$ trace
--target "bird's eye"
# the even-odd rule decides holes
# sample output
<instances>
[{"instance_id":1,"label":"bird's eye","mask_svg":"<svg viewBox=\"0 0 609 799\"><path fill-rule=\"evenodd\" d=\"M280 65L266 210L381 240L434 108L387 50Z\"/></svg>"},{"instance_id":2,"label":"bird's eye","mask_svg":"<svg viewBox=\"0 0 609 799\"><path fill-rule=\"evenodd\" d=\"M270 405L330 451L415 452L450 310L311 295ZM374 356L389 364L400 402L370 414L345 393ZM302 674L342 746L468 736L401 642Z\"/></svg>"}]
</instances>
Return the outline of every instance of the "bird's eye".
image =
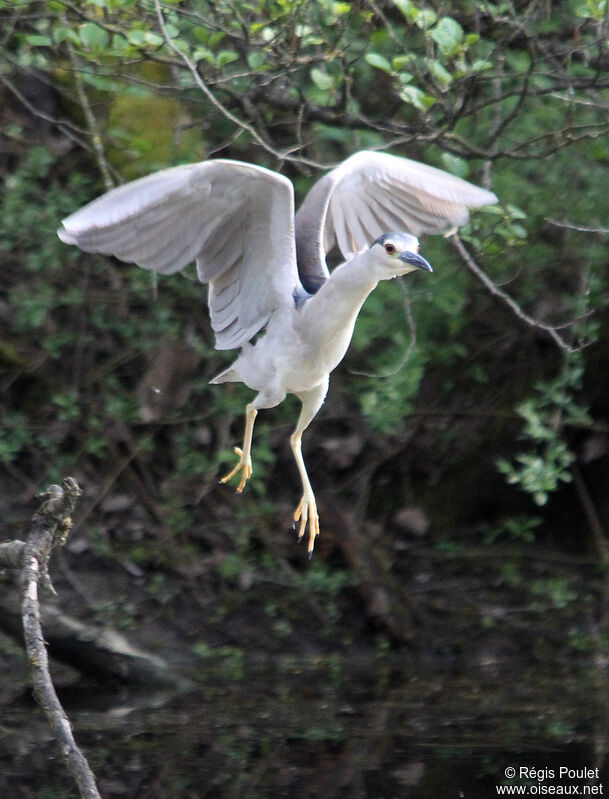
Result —
<instances>
[{"instance_id":1,"label":"bird's eye","mask_svg":"<svg viewBox=\"0 0 609 799\"><path fill-rule=\"evenodd\" d=\"M387 254L391 255L395 254L396 250L394 245L390 243L384 244L384 248Z\"/></svg>"}]
</instances>

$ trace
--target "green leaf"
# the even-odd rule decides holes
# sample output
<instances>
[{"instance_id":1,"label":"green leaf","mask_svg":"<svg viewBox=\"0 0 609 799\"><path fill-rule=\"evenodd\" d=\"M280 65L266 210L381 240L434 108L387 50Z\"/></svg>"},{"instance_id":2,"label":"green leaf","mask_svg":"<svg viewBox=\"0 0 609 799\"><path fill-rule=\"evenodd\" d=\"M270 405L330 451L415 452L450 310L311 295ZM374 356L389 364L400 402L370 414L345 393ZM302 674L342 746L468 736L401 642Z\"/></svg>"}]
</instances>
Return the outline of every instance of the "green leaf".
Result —
<instances>
[{"instance_id":1,"label":"green leaf","mask_svg":"<svg viewBox=\"0 0 609 799\"><path fill-rule=\"evenodd\" d=\"M207 61L211 63L213 62L213 53L209 48L202 46L199 47L196 47L192 54L192 58L195 62L202 61Z\"/></svg>"},{"instance_id":2,"label":"green leaf","mask_svg":"<svg viewBox=\"0 0 609 799\"><path fill-rule=\"evenodd\" d=\"M388 60L383 56L377 53L368 53L364 56L367 63L376 68L391 74L393 70L392 71L392 66Z\"/></svg>"},{"instance_id":3,"label":"green leaf","mask_svg":"<svg viewBox=\"0 0 609 799\"><path fill-rule=\"evenodd\" d=\"M310 72L310 76L314 84L320 89L326 92L334 86L334 78L324 70L317 68L313 68Z\"/></svg>"},{"instance_id":4,"label":"green leaf","mask_svg":"<svg viewBox=\"0 0 609 799\"><path fill-rule=\"evenodd\" d=\"M116 54L122 54L125 49L130 45L127 40L123 35L115 33L112 37L111 50Z\"/></svg>"},{"instance_id":5,"label":"green leaf","mask_svg":"<svg viewBox=\"0 0 609 799\"><path fill-rule=\"evenodd\" d=\"M106 30L93 23L86 23L79 28L79 36L82 46L86 49L96 51L104 50L109 44L109 36Z\"/></svg>"},{"instance_id":6,"label":"green leaf","mask_svg":"<svg viewBox=\"0 0 609 799\"><path fill-rule=\"evenodd\" d=\"M255 50L248 53L247 57L247 61L249 66L252 70L258 70L262 68L265 64L265 58L264 53L258 50Z\"/></svg>"},{"instance_id":7,"label":"green leaf","mask_svg":"<svg viewBox=\"0 0 609 799\"><path fill-rule=\"evenodd\" d=\"M469 173L469 168L468 164L464 159L449 153L442 153L441 159L445 168L451 173L461 178L466 178Z\"/></svg>"},{"instance_id":8,"label":"green leaf","mask_svg":"<svg viewBox=\"0 0 609 799\"><path fill-rule=\"evenodd\" d=\"M413 21L413 5L411 0L393 0L393 4L401 11L408 21Z\"/></svg>"},{"instance_id":9,"label":"green leaf","mask_svg":"<svg viewBox=\"0 0 609 799\"><path fill-rule=\"evenodd\" d=\"M437 13L431 9L422 9L416 6L409 0L393 0L394 5L400 10L408 22L416 24L420 28L424 30L430 27L437 21Z\"/></svg>"},{"instance_id":10,"label":"green leaf","mask_svg":"<svg viewBox=\"0 0 609 799\"><path fill-rule=\"evenodd\" d=\"M485 71L491 69L493 65L492 62L486 59L476 59L471 66L471 72L478 72Z\"/></svg>"},{"instance_id":11,"label":"green leaf","mask_svg":"<svg viewBox=\"0 0 609 799\"><path fill-rule=\"evenodd\" d=\"M604 19L607 12L607 5L606 0L585 0L585 2L579 4L575 10L576 15L585 19L590 18L597 20L601 20Z\"/></svg>"},{"instance_id":12,"label":"green leaf","mask_svg":"<svg viewBox=\"0 0 609 799\"><path fill-rule=\"evenodd\" d=\"M69 40L75 44L80 45L80 40L78 36L74 30L68 27L56 27L53 32L53 40L56 45L61 43L66 40Z\"/></svg>"},{"instance_id":13,"label":"green leaf","mask_svg":"<svg viewBox=\"0 0 609 799\"><path fill-rule=\"evenodd\" d=\"M225 33L222 31L217 31L210 34L208 42L210 47L213 47L220 43L225 37Z\"/></svg>"},{"instance_id":14,"label":"green leaf","mask_svg":"<svg viewBox=\"0 0 609 799\"><path fill-rule=\"evenodd\" d=\"M436 101L434 97L427 95L420 89L418 87L407 85L402 88L399 93L400 98L405 102L410 104L423 111L427 111Z\"/></svg>"},{"instance_id":15,"label":"green leaf","mask_svg":"<svg viewBox=\"0 0 609 799\"><path fill-rule=\"evenodd\" d=\"M32 46L38 47L39 46L44 47L51 46L53 43L51 39L47 36L42 35L38 34L27 34L24 38L27 43Z\"/></svg>"},{"instance_id":16,"label":"green leaf","mask_svg":"<svg viewBox=\"0 0 609 799\"><path fill-rule=\"evenodd\" d=\"M413 19L415 23L420 29L426 30L432 26L437 20L437 13L431 9L417 9Z\"/></svg>"},{"instance_id":17,"label":"green leaf","mask_svg":"<svg viewBox=\"0 0 609 799\"><path fill-rule=\"evenodd\" d=\"M392 58L392 68L396 71L400 71L417 59L413 54L406 54L404 55L396 56Z\"/></svg>"},{"instance_id":18,"label":"green leaf","mask_svg":"<svg viewBox=\"0 0 609 799\"><path fill-rule=\"evenodd\" d=\"M511 232L518 238L524 239L527 238L528 234L527 230L522 225L516 224L511 224L510 227Z\"/></svg>"},{"instance_id":19,"label":"green leaf","mask_svg":"<svg viewBox=\"0 0 609 799\"><path fill-rule=\"evenodd\" d=\"M144 38L145 43L157 47L164 43L164 38L159 34L155 32L151 31L146 31Z\"/></svg>"},{"instance_id":20,"label":"green leaf","mask_svg":"<svg viewBox=\"0 0 609 799\"><path fill-rule=\"evenodd\" d=\"M128 32L127 36L129 43L137 47L143 46L145 42L145 32L141 30L132 30Z\"/></svg>"},{"instance_id":21,"label":"green leaf","mask_svg":"<svg viewBox=\"0 0 609 799\"><path fill-rule=\"evenodd\" d=\"M439 61L435 60L429 60L428 65L430 72L435 79L443 88L447 88L453 81L453 77Z\"/></svg>"},{"instance_id":22,"label":"green leaf","mask_svg":"<svg viewBox=\"0 0 609 799\"><path fill-rule=\"evenodd\" d=\"M196 26L191 29L191 33L200 41L206 43L208 42L210 36L210 32L207 28L200 26Z\"/></svg>"},{"instance_id":23,"label":"green leaf","mask_svg":"<svg viewBox=\"0 0 609 799\"><path fill-rule=\"evenodd\" d=\"M511 204L507 204L506 208L510 215L510 218L515 220L518 219L527 219L527 214L519 208Z\"/></svg>"},{"instance_id":24,"label":"green leaf","mask_svg":"<svg viewBox=\"0 0 609 799\"><path fill-rule=\"evenodd\" d=\"M218 67L222 67L237 60L239 56L237 52L230 50L223 50L218 53L215 60Z\"/></svg>"},{"instance_id":25,"label":"green leaf","mask_svg":"<svg viewBox=\"0 0 609 799\"><path fill-rule=\"evenodd\" d=\"M443 17L430 32L430 36L436 43L443 54L450 57L456 54L463 40L464 33L460 24L455 20L449 17Z\"/></svg>"}]
</instances>

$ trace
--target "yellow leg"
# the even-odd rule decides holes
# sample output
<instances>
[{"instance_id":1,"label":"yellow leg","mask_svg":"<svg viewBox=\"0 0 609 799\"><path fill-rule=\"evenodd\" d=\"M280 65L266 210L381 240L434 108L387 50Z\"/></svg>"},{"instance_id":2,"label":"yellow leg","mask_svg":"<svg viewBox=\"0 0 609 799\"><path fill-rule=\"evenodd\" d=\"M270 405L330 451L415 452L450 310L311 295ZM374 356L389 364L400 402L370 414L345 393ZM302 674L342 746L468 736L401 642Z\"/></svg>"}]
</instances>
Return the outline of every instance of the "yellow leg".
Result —
<instances>
[{"instance_id":1,"label":"yellow leg","mask_svg":"<svg viewBox=\"0 0 609 799\"><path fill-rule=\"evenodd\" d=\"M315 496L309 480L301 450L302 433L294 433L290 440L292 449L299 471L303 488L303 495L293 517L295 522L300 521L298 536L300 542L308 525L309 529L308 554L311 558L316 538L319 534L320 528Z\"/></svg>"},{"instance_id":2,"label":"yellow leg","mask_svg":"<svg viewBox=\"0 0 609 799\"><path fill-rule=\"evenodd\" d=\"M241 471L241 476L239 484L236 490L239 494L242 492L248 479L252 476L251 447L254 423L258 411L249 403L246 408L246 418L243 449L235 446L234 451L240 458L236 466L219 481L226 484L230 480Z\"/></svg>"}]
</instances>

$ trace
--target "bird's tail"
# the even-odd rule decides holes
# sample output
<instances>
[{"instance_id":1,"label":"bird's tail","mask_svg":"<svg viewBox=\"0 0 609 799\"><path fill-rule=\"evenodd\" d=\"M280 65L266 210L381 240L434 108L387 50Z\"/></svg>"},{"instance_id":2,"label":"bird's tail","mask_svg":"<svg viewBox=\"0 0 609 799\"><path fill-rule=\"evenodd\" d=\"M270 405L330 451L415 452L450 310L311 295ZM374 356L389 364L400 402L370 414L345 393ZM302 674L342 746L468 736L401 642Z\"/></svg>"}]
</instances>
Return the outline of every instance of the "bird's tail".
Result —
<instances>
[{"instance_id":1,"label":"bird's tail","mask_svg":"<svg viewBox=\"0 0 609 799\"><path fill-rule=\"evenodd\" d=\"M210 384L218 384L228 382L238 382L242 381L242 379L238 372L232 364L231 366L217 375L217 376L210 380Z\"/></svg>"}]
</instances>

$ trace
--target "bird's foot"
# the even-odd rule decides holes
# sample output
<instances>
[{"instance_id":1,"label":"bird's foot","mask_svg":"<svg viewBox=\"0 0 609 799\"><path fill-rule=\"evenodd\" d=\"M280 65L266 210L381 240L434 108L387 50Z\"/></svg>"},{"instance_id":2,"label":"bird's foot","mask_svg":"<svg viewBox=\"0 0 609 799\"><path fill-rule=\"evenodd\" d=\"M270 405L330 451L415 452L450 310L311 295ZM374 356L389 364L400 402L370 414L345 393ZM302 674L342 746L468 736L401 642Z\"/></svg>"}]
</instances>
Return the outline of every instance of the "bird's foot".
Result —
<instances>
[{"instance_id":1,"label":"bird's foot","mask_svg":"<svg viewBox=\"0 0 609 799\"><path fill-rule=\"evenodd\" d=\"M293 515L295 523L300 521L298 536L298 541L302 540L308 524L309 530L309 538L307 550L310 559L311 558L316 538L319 534L320 529L319 520L316 503L314 496L303 495Z\"/></svg>"},{"instance_id":2,"label":"bird's foot","mask_svg":"<svg viewBox=\"0 0 609 799\"><path fill-rule=\"evenodd\" d=\"M244 456L242 449L235 446L234 451L239 457L239 461L235 467L230 472L220 479L220 483L227 483L236 475L241 471L241 476L239 484L236 489L237 493L241 493L243 490L247 481L253 474L251 458L248 456L250 455Z\"/></svg>"}]
</instances>

